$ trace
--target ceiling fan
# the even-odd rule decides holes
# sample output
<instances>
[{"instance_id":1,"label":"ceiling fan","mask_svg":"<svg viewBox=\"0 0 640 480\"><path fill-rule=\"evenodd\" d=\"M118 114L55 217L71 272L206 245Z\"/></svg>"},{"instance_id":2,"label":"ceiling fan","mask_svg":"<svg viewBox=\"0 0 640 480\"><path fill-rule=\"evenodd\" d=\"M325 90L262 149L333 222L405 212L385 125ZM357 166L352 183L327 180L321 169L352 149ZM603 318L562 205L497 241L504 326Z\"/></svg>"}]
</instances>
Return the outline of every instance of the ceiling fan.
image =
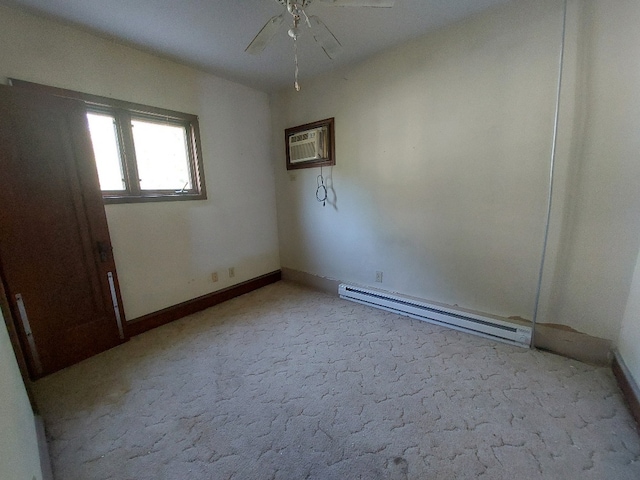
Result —
<instances>
[{"instance_id":1,"label":"ceiling fan","mask_svg":"<svg viewBox=\"0 0 640 480\"><path fill-rule=\"evenodd\" d=\"M297 40L301 32L301 23L305 23L311 31L314 39L321 47L325 53L330 59L335 59L342 49L342 45L324 23L315 15L308 16L305 10L314 0L275 0L280 4L286 7L287 11L271 18L264 26L244 51L251 54L258 55L263 51L278 31L284 20L286 13L290 14L292 18L292 25L288 32L294 43L295 81L294 86L296 90L300 90L298 79ZM319 2L329 6L344 7L371 7L388 8L394 6L395 0L319 0Z\"/></svg>"}]
</instances>

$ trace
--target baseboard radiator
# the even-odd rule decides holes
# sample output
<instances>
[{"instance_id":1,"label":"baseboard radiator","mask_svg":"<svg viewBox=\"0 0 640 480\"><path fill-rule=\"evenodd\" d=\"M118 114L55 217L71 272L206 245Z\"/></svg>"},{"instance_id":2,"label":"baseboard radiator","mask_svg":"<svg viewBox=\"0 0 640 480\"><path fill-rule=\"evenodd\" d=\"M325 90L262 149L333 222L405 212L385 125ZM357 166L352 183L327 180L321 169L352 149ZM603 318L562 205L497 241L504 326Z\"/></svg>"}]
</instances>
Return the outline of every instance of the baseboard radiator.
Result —
<instances>
[{"instance_id":1,"label":"baseboard radiator","mask_svg":"<svg viewBox=\"0 0 640 480\"><path fill-rule=\"evenodd\" d=\"M339 294L341 298L420 320L508 343L529 348L533 329L524 322L520 323L503 320L430 303L410 297L381 290L346 284L339 284Z\"/></svg>"}]
</instances>

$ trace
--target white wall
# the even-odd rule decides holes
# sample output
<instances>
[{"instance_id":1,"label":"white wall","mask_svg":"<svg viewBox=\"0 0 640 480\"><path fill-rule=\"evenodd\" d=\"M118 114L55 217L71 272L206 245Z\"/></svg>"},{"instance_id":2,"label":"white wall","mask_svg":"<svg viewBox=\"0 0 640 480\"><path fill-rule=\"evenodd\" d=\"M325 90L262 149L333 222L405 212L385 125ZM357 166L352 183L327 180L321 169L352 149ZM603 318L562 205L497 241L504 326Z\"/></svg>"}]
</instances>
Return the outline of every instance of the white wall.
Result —
<instances>
[{"instance_id":1,"label":"white wall","mask_svg":"<svg viewBox=\"0 0 640 480\"><path fill-rule=\"evenodd\" d=\"M619 353L635 380L637 385L640 385L640 256L638 256L638 261L636 262L631 289L621 328L617 346Z\"/></svg>"},{"instance_id":2,"label":"white wall","mask_svg":"<svg viewBox=\"0 0 640 480\"><path fill-rule=\"evenodd\" d=\"M316 81L302 81L302 92L285 92L274 101L274 134L278 207L282 266L375 287L375 270L384 271L382 288L495 314L531 318L543 239L561 21L559 4L553 1L528 1L495 10L393 50L360 65ZM283 128L333 116L336 120L336 166L323 172L332 179L337 205L323 208L315 199L317 169L287 173L284 164Z\"/></svg>"},{"instance_id":3,"label":"white wall","mask_svg":"<svg viewBox=\"0 0 640 480\"><path fill-rule=\"evenodd\" d=\"M23 480L42 479L42 475L33 413L10 341L3 317L0 311L0 458L0 478L4 480Z\"/></svg>"},{"instance_id":4,"label":"white wall","mask_svg":"<svg viewBox=\"0 0 640 480\"><path fill-rule=\"evenodd\" d=\"M616 341L624 312L640 242L640 222L638 216L640 209L640 163L637 156L640 151L640 50L640 3L635 0L608 2L591 0L582 2L580 39L581 85L579 120L575 121L568 178L569 188L564 192L565 206L558 262L548 270L554 277L548 284L551 294L548 321L567 324L581 331Z\"/></svg>"},{"instance_id":5,"label":"white wall","mask_svg":"<svg viewBox=\"0 0 640 480\"><path fill-rule=\"evenodd\" d=\"M610 216L612 221L639 235L640 223L638 213L640 209L639 193L640 177L640 163L638 159L640 148L640 96L640 32L637 27L640 21L640 3L632 0L615 2L607 8L594 1L591 12L593 37L599 39L597 52L600 68L593 74L602 87L602 97L598 98L598 109L593 113L598 113L599 138L597 155L610 166L618 188L603 193L612 196L601 205L589 205L593 209L601 209L604 215ZM632 281L617 344L618 351L635 380L636 384L640 386L640 254L636 254L636 260L627 261L631 255L627 254L623 267L626 271L633 270ZM619 248L620 243L610 238L603 238L599 243L607 256ZM629 245L627 249L633 251L638 249L637 243ZM594 183L599 182L594 171Z\"/></svg>"},{"instance_id":6,"label":"white wall","mask_svg":"<svg viewBox=\"0 0 640 480\"><path fill-rule=\"evenodd\" d=\"M563 2L556 0L522 0L486 13L376 57L360 65L314 81L302 81L302 92L285 91L274 99L274 153L282 266L318 275L369 285L499 315L532 318L543 241ZM605 2L570 0L552 223L543 285L540 321L568 325L584 333L612 340L617 339L640 240L639 137L640 126L638 1ZM323 171L333 185L337 205L323 208L314 199L317 169L286 173L282 129L331 116L336 118L337 166ZM374 284L376 269L384 272L384 284Z\"/></svg>"},{"instance_id":7,"label":"white wall","mask_svg":"<svg viewBox=\"0 0 640 480\"><path fill-rule=\"evenodd\" d=\"M111 205L106 208L127 319L131 319L279 269L273 172L268 145L271 140L269 99L268 95L89 34L83 31L0 6L0 77L12 77L199 115L208 200L204 201ZM235 278L229 279L226 272L230 266L235 267ZM213 271L218 271L220 280L214 284L210 278Z\"/></svg>"}]
</instances>

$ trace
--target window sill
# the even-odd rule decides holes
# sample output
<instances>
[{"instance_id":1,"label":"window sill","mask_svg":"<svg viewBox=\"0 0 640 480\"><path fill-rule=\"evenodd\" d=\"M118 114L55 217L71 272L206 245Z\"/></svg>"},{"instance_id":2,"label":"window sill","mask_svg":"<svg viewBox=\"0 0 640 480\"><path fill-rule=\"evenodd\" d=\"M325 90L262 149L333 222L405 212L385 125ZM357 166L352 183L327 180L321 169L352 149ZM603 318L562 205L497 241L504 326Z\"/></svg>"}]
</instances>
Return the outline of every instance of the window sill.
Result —
<instances>
[{"instance_id":1,"label":"window sill","mask_svg":"<svg viewBox=\"0 0 640 480\"><path fill-rule=\"evenodd\" d=\"M195 193L193 194L177 194L173 195L169 194L150 194L138 196L117 196L103 195L103 200L105 204L117 204L136 203L159 202L186 201L193 200L206 200L207 198L206 194L201 194Z\"/></svg>"}]
</instances>

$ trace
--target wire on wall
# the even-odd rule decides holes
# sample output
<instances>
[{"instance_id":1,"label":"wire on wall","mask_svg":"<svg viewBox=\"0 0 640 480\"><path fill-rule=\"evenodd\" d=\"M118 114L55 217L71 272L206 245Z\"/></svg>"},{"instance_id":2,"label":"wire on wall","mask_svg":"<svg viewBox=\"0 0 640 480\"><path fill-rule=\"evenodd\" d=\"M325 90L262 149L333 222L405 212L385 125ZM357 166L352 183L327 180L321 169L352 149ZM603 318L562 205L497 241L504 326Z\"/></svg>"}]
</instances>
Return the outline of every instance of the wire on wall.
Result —
<instances>
[{"instance_id":1,"label":"wire on wall","mask_svg":"<svg viewBox=\"0 0 640 480\"><path fill-rule=\"evenodd\" d=\"M534 343L536 325L538 318L543 276L548 243L552 207L554 180L554 174L556 159L557 141L563 74L566 32L568 0L564 0L562 26L562 31L558 70L558 77L556 95L556 104L555 108L549 176L549 184L547 200L547 210L545 231L539 272L533 317L532 322L532 348Z\"/></svg>"},{"instance_id":2,"label":"wire on wall","mask_svg":"<svg viewBox=\"0 0 640 480\"><path fill-rule=\"evenodd\" d=\"M323 203L323 207L326 206L327 194L327 189L324 183L324 179L322 173L322 166L320 169L320 173L317 178L317 184L316 197L317 201Z\"/></svg>"}]
</instances>

